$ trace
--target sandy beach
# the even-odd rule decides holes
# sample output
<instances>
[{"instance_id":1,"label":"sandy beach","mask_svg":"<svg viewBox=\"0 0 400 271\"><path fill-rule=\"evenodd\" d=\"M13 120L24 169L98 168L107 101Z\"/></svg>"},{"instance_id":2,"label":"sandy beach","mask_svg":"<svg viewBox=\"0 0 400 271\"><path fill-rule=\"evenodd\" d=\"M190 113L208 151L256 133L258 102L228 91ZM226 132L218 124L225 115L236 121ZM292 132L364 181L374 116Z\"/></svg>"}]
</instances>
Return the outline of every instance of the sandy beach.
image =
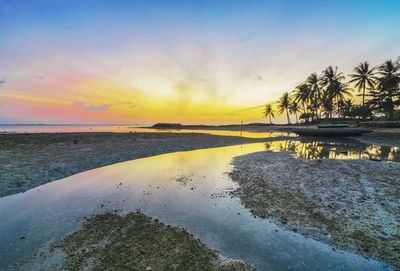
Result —
<instances>
[{"instance_id":1,"label":"sandy beach","mask_svg":"<svg viewBox=\"0 0 400 271\"><path fill-rule=\"evenodd\" d=\"M0 162L2 166L0 170L0 197L22 192L49 182L91 169L129 160L170 152L207 148L266 141L266 139L247 138L191 133L180 134L176 133L35 133L27 134L0 134ZM279 140L279 138L273 138L270 140Z\"/></svg>"},{"instance_id":2,"label":"sandy beach","mask_svg":"<svg viewBox=\"0 0 400 271\"><path fill-rule=\"evenodd\" d=\"M258 152L235 158L233 163L235 167L230 176L239 184L239 188L231 194L239 197L244 205L256 216L267 219L284 228L326 243L338 249L354 252L367 258L371 258L388 263L396 269L400 269L400 217L398 211L400 207L398 197L400 193L400 164L362 160L335 160L331 159L313 160L306 160L295 158L289 153Z\"/></svg>"},{"instance_id":3,"label":"sandy beach","mask_svg":"<svg viewBox=\"0 0 400 271\"><path fill-rule=\"evenodd\" d=\"M399 256L400 224L398 196L400 192L400 164L362 160L346 160L328 159L306 160L294 157L289 152L269 152L265 151L238 157L233 160L234 170L229 174L239 187L231 196L239 197L244 206L256 216L267 219L281 227L328 244L334 248L351 252L386 263L395 268L400 268ZM0 170L0 196L5 196L25 191L46 183L88 170L120 162L171 152L259 142L288 140L288 137L250 138L192 133L96 133L41 133L1 134L0 161L3 166ZM148 227L146 234L164 240L166 236L174 236L178 233L184 232L181 239L176 239L178 244L184 246L188 245L210 256L206 259L198 258L199 263L211 266L213 270L252 270L252 267L241 261L236 261L221 265L219 253L201 244L199 240L183 230L165 225L142 214L124 216L110 214L94 216L88 219L83 228L52 245L54 250L46 252L46 259L37 263L53 263L52 257L59 257L60 253L67 256L70 260L62 263L72 270L84 263L91 265L89 258L96 257L99 266L105 267L110 263L101 247L103 239L110 239L113 248L119 249L119 243L126 246L127 242L117 239L125 234L105 234L104 229L110 218L123 224L128 220L127 224L145 223ZM368 136L360 138L362 142L371 143L378 142L385 145L396 146L399 134L397 130L382 129ZM168 249L155 251L149 250L146 259L159 259L155 253L166 253L164 259L184 259L185 255L168 254ZM81 236L96 233L88 242L79 242ZM272 131L286 131L287 127L271 127ZM148 266L146 261L125 264ZM163 266L164 262L152 261L153 267ZM122 226L117 229L124 232L130 229ZM136 240L141 236L125 235ZM131 247L132 251L136 253L139 247ZM261 131L253 128L248 131Z\"/></svg>"}]
</instances>

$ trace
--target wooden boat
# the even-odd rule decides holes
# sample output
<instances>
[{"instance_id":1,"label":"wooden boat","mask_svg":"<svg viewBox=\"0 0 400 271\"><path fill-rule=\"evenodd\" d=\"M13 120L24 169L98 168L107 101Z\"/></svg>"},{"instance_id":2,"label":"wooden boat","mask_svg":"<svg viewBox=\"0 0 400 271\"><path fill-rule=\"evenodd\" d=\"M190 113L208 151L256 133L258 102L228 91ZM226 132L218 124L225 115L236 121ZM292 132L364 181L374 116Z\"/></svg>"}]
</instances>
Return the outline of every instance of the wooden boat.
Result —
<instances>
[{"instance_id":1,"label":"wooden boat","mask_svg":"<svg viewBox=\"0 0 400 271\"><path fill-rule=\"evenodd\" d=\"M351 125L349 124L321 124L317 126L319 127L317 128L343 128L348 127Z\"/></svg>"},{"instance_id":2,"label":"wooden boat","mask_svg":"<svg viewBox=\"0 0 400 271\"><path fill-rule=\"evenodd\" d=\"M361 136L362 134L374 132L373 131L372 129L359 129L353 128L355 129L291 129L292 132L297 134L300 136L313 136L318 137L322 136L327 137L342 137Z\"/></svg>"}]
</instances>

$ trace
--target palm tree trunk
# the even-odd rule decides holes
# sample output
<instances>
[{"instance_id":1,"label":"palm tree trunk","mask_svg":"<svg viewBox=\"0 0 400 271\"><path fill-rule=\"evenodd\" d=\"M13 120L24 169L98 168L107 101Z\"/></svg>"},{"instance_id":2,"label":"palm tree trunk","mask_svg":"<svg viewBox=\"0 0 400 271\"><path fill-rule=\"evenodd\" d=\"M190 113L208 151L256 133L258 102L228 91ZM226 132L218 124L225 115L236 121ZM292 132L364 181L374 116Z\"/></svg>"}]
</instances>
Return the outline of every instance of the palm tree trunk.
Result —
<instances>
[{"instance_id":1,"label":"palm tree trunk","mask_svg":"<svg viewBox=\"0 0 400 271\"><path fill-rule=\"evenodd\" d=\"M390 104L389 111L389 118L391 119L393 117L394 111L393 102L392 95L390 92L389 97L389 104L390 102L389 106Z\"/></svg>"},{"instance_id":2,"label":"palm tree trunk","mask_svg":"<svg viewBox=\"0 0 400 271\"><path fill-rule=\"evenodd\" d=\"M271 115L269 115L270 124L272 125Z\"/></svg>"},{"instance_id":3,"label":"palm tree trunk","mask_svg":"<svg viewBox=\"0 0 400 271\"><path fill-rule=\"evenodd\" d=\"M365 85L364 83L363 90L363 97L362 95L363 99L362 97L362 104L364 108L365 102L364 104L365 100Z\"/></svg>"},{"instance_id":4,"label":"palm tree trunk","mask_svg":"<svg viewBox=\"0 0 400 271\"><path fill-rule=\"evenodd\" d=\"M288 110L288 108L286 108L287 117L288 123L289 124L290 124L290 120Z\"/></svg>"},{"instance_id":5,"label":"palm tree trunk","mask_svg":"<svg viewBox=\"0 0 400 271\"><path fill-rule=\"evenodd\" d=\"M296 110L296 124L298 124L298 115Z\"/></svg>"},{"instance_id":6,"label":"palm tree trunk","mask_svg":"<svg viewBox=\"0 0 400 271\"><path fill-rule=\"evenodd\" d=\"M362 103L363 107L361 113L362 111L362 120L365 120L366 118L365 109L364 105L365 107L365 85L364 83L363 90L363 96L362 96L363 98Z\"/></svg>"}]
</instances>

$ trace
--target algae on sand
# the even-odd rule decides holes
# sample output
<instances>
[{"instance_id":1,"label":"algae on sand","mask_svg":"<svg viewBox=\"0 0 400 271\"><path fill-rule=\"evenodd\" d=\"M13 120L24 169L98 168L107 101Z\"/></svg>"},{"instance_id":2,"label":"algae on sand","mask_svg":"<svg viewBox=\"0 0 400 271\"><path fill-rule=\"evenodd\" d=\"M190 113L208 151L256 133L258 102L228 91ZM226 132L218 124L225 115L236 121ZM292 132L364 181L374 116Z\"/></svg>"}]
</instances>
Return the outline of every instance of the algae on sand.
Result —
<instances>
[{"instance_id":1,"label":"algae on sand","mask_svg":"<svg viewBox=\"0 0 400 271\"><path fill-rule=\"evenodd\" d=\"M99 214L87 219L82 228L50 246L50 253L45 257L50 257L55 253L59 254L60 250L65 255L62 270L216 270L220 271L237 270L256 270L243 261L233 260L221 263L218 251L209 248L197 238L182 228L170 226L149 217L139 211L121 215L114 213Z\"/></svg>"}]
</instances>

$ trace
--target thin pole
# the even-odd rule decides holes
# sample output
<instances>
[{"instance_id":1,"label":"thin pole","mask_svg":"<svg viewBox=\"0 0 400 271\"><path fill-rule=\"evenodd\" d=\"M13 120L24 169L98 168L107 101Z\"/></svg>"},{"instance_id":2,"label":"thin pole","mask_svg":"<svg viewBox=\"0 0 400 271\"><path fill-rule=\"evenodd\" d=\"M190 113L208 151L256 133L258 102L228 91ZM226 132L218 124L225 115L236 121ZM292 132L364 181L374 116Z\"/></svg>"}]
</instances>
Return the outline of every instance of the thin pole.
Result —
<instances>
[{"instance_id":1,"label":"thin pole","mask_svg":"<svg viewBox=\"0 0 400 271\"><path fill-rule=\"evenodd\" d=\"M241 121L240 132L240 137L242 137L242 129L243 121Z\"/></svg>"}]
</instances>

